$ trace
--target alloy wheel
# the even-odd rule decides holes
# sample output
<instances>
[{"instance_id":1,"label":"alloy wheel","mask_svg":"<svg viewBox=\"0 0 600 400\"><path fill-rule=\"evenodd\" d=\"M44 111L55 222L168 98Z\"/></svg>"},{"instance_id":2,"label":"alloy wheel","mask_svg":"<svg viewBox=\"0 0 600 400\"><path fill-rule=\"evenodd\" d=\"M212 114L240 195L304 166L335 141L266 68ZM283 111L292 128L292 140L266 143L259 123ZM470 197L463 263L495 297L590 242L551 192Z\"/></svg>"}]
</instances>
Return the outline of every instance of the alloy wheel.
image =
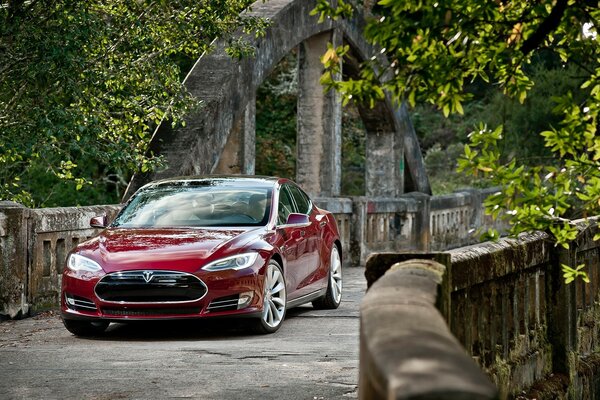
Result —
<instances>
[{"instance_id":1,"label":"alloy wheel","mask_svg":"<svg viewBox=\"0 0 600 400\"><path fill-rule=\"evenodd\" d=\"M284 319L286 304L286 295L285 280L282 271L276 263L270 262L268 266L265 278L264 303L263 307L262 320L268 327L272 329L278 327Z\"/></svg>"},{"instance_id":2,"label":"alloy wheel","mask_svg":"<svg viewBox=\"0 0 600 400\"><path fill-rule=\"evenodd\" d=\"M330 284L329 282L332 298L337 305L341 301L343 281L342 280L342 271L341 260L337 248L334 246L332 250L330 264Z\"/></svg>"}]
</instances>

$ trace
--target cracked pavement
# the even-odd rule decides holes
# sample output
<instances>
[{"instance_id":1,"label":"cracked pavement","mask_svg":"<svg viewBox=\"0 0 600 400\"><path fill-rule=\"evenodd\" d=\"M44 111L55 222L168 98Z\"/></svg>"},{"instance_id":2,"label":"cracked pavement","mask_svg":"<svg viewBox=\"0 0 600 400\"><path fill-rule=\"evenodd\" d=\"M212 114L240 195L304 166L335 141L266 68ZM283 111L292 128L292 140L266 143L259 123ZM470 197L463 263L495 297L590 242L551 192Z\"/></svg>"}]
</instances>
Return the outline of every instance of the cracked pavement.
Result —
<instances>
[{"instance_id":1,"label":"cracked pavement","mask_svg":"<svg viewBox=\"0 0 600 400\"><path fill-rule=\"evenodd\" d=\"M351 267L344 270L343 302L337 310L314 310L309 304L290 310L280 330L272 335L250 335L241 328L242 320L148 322L131 324L111 324L104 336L84 339L73 336L66 330L55 311L18 321L0 322L0 398L5 399L201 399L205 400L230 399L305 399L309 400L357 398L359 342L359 303L367 286L361 268Z\"/></svg>"}]
</instances>

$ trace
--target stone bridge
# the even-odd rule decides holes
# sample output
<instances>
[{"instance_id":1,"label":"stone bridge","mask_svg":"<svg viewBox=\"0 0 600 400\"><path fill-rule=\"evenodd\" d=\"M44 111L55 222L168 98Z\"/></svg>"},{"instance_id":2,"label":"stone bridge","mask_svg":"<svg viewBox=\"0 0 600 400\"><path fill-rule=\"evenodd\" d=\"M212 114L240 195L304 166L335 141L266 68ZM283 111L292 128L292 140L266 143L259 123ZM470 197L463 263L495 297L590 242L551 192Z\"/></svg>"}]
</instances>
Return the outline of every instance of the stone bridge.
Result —
<instances>
[{"instance_id":1,"label":"stone bridge","mask_svg":"<svg viewBox=\"0 0 600 400\"><path fill-rule=\"evenodd\" d=\"M319 80L323 69L320 59L327 49L327 43L348 44L352 54L343 61L343 73L345 77L356 77L359 63L378 54L361 36L364 15L358 10L354 19L348 22L326 21L318 24L318 17L308 15L315 5L313 0L270 0L264 3L260 0L254 4L252 14L269 19L271 24L263 38L247 37L256 50L255 57L233 60L224 52L224 43L217 43L215 51L200 57L185 79L185 85L192 94L203 101L202 106L187 117L185 126L173 129L170 123L162 123L153 135L150 151L164 156L168 166L162 171L134 176L125 195L126 199L142 185L151 180L179 175L222 174L254 174L255 156L255 102L257 89L281 59L294 49L298 52L297 149L297 182L314 196L339 196L341 183L341 104L338 93L330 92L325 94ZM430 194L430 189L417 139L405 107L399 107L387 99L371 107L357 104L366 132L366 195L370 197L388 197L414 191Z\"/></svg>"},{"instance_id":2,"label":"stone bridge","mask_svg":"<svg viewBox=\"0 0 600 400\"><path fill-rule=\"evenodd\" d=\"M249 38L257 48L255 58L230 60L219 43L216 51L199 59L185 81L188 90L205 102L198 111L188 116L185 127L172 129L168 123L160 125L153 137L150 150L165 157L169 168L150 174L134 176L126 197L149 180L178 175L217 173L254 174L255 156L255 92L275 65L295 47L298 53L297 181L315 197L317 204L334 212L339 226L348 265L365 265L370 284L395 262L412 258L433 258L441 264L404 268L386 275L368 293L361 315L361 363L359 397L369 398L496 398L498 386L500 395L510 397L527 393L538 398L596 398L600 390L600 327L598 323L600 274L598 241L592 239L599 229L583 227L568 252L553 248L544 234L535 233L514 241L463 247L476 241L476 230L490 228L494 222L484 216L482 202L491 190L467 190L444 196L431 196L416 136L404 108L383 100L373 108L357 106L367 132L366 197L340 198L341 104L335 93L324 94L318 80L322 69L319 59L328 42L350 44L353 56L344 60L343 75L355 77L359 62L376 54L360 35L364 17L359 13L353 21L319 23L308 14L315 4L307 0L273 0L255 3L253 13L271 19L272 24L263 38ZM62 268L69 249L97 233L88 224L93 215L115 216L119 205L46 209L29 209L14 203L0 202L0 316L13 318L53 308L58 304ZM592 284L566 286L560 275L560 264L575 266L586 261ZM367 257L374 253L381 253L368 262Z\"/></svg>"}]
</instances>

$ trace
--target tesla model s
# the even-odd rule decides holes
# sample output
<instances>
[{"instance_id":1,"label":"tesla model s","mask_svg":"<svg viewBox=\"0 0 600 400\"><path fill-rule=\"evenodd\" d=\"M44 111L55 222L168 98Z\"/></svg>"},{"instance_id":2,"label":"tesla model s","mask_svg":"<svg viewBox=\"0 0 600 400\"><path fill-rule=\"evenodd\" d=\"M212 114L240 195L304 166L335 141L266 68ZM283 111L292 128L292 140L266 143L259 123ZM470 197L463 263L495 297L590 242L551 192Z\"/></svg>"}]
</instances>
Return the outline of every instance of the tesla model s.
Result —
<instances>
[{"instance_id":1,"label":"tesla model s","mask_svg":"<svg viewBox=\"0 0 600 400\"><path fill-rule=\"evenodd\" d=\"M339 307L342 294L342 248L336 223L332 214L316 206L306 193L292 181L286 179L261 177L185 177L155 181L139 189L110 224L104 216L93 217L90 226L103 229L98 236L80 244L69 253L62 277L61 312L64 325L72 333L80 336L101 334L111 322L159 319L187 319L217 317L244 317L243 324L260 333L272 333L279 329L289 308L311 302L315 308L332 309Z\"/></svg>"}]
</instances>

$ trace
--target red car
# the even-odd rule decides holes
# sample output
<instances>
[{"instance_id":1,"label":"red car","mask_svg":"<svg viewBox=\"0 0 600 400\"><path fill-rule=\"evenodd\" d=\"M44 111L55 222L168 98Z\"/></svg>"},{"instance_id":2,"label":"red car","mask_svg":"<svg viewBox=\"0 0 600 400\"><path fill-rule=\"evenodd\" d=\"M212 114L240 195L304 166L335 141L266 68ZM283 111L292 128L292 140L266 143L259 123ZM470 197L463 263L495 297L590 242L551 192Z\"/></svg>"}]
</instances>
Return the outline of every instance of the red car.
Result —
<instances>
[{"instance_id":1,"label":"red car","mask_svg":"<svg viewBox=\"0 0 600 400\"><path fill-rule=\"evenodd\" d=\"M288 308L311 302L315 308L338 308L342 292L341 245L337 226L332 214L315 206L308 195L287 178L239 177L186 177L157 181L140 188L109 226L104 216L91 219L91 226L106 228L96 237L81 244L69 253L62 279L61 307L64 326L75 335L94 335L102 333L110 323L140 320L221 317L248 317L247 324L260 333L273 333L280 327Z\"/></svg>"}]
</instances>

